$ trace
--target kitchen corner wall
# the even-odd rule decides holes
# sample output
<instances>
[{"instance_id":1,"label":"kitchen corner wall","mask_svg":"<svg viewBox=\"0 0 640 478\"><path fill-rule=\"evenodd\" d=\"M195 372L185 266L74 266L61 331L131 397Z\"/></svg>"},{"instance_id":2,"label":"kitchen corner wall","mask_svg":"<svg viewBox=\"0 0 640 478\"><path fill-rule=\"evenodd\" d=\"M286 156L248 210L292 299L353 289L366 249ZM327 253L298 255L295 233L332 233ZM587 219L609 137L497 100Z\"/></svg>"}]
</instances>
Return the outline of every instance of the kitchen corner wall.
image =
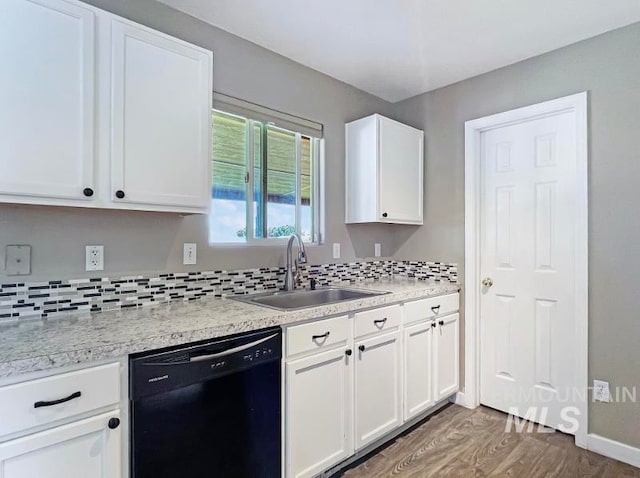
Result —
<instances>
[{"instance_id":1,"label":"kitchen corner wall","mask_svg":"<svg viewBox=\"0 0 640 478\"><path fill-rule=\"evenodd\" d=\"M583 91L589 91L589 310L589 378L609 381L613 391L617 387L640 388L640 319L640 296L635 288L640 278L640 222L638 192L640 180L640 35L640 22L630 26L398 103L395 112L400 120L426 130L425 207L425 225L417 230L399 230L396 259L413 258L419 255L457 263L461 281L464 285L464 121ZM640 403L589 403L589 432L640 448Z\"/></svg>"},{"instance_id":2,"label":"kitchen corner wall","mask_svg":"<svg viewBox=\"0 0 640 478\"><path fill-rule=\"evenodd\" d=\"M152 0L87 0L89 4L214 51L214 89L222 93L322 123L325 130L325 245L308 248L309 261L314 264L333 262L331 243L341 242L342 256L340 262L373 256L374 242L381 242L384 256L393 256L393 226L377 225L344 226L344 123L375 112L390 115L392 105L382 100ZM4 274L4 249L7 244L32 244L32 275L21 279L28 281L75 278L95 276L84 272L84 246L88 244L105 244L105 271L99 275L112 277L124 274L192 270L235 269L283 265L284 247L208 247L208 217L199 216L180 217L174 214L108 211L62 208L0 205L0 283L16 281ZM183 242L197 242L198 266L182 266L182 246Z\"/></svg>"}]
</instances>

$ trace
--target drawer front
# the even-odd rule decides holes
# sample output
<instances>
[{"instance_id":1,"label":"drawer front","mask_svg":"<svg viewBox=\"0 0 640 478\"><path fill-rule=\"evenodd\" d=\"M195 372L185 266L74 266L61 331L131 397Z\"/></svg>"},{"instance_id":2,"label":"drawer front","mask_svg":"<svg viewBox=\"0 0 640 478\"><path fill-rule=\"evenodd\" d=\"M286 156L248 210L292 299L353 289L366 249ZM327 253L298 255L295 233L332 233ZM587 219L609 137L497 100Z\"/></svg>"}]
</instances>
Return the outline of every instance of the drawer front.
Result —
<instances>
[{"instance_id":1,"label":"drawer front","mask_svg":"<svg viewBox=\"0 0 640 478\"><path fill-rule=\"evenodd\" d=\"M36 380L24 382L0 388L0 437L16 433L65 419L97 409L120 403L120 363L105 365L52 376Z\"/></svg>"},{"instance_id":2,"label":"drawer front","mask_svg":"<svg viewBox=\"0 0 640 478\"><path fill-rule=\"evenodd\" d=\"M445 295L404 303L404 320L405 324L413 323L421 320L433 318L446 315L455 312L459 310L459 293Z\"/></svg>"},{"instance_id":3,"label":"drawer front","mask_svg":"<svg viewBox=\"0 0 640 478\"><path fill-rule=\"evenodd\" d=\"M343 316L319 320L310 323L289 327L286 332L287 352L287 357L310 351L325 349L331 346L347 341L348 337L348 316Z\"/></svg>"},{"instance_id":4,"label":"drawer front","mask_svg":"<svg viewBox=\"0 0 640 478\"><path fill-rule=\"evenodd\" d=\"M401 309L399 304L361 312L355 314L355 336L359 337L370 334L389 330L400 325L401 321Z\"/></svg>"}]
</instances>

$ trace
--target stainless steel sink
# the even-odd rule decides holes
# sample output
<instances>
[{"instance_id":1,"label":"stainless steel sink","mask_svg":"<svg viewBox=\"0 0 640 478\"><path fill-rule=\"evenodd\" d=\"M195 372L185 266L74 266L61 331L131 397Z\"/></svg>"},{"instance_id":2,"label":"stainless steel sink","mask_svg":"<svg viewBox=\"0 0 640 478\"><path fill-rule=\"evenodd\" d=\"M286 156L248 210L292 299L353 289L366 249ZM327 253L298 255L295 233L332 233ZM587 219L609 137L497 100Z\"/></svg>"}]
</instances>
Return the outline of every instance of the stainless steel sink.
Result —
<instances>
[{"instance_id":1,"label":"stainless steel sink","mask_svg":"<svg viewBox=\"0 0 640 478\"><path fill-rule=\"evenodd\" d=\"M281 291L271 293L232 297L232 299L243 302L267 307L280 310L295 310L319 306L334 303L370 297L389 293L388 292L332 287L328 287L315 290L304 290L287 292Z\"/></svg>"}]
</instances>

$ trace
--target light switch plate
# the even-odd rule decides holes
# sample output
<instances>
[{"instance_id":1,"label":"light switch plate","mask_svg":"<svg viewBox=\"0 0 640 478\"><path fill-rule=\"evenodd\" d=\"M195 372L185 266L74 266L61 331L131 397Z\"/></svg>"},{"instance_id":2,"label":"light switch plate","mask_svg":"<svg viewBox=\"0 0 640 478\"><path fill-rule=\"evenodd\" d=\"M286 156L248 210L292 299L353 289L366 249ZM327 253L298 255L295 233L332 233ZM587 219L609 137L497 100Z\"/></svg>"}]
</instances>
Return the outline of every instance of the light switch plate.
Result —
<instances>
[{"instance_id":1,"label":"light switch plate","mask_svg":"<svg viewBox=\"0 0 640 478\"><path fill-rule=\"evenodd\" d=\"M195 265L197 262L197 244L193 243L184 243L183 252L183 265Z\"/></svg>"},{"instance_id":2,"label":"light switch plate","mask_svg":"<svg viewBox=\"0 0 640 478\"><path fill-rule=\"evenodd\" d=\"M340 243L334 243L333 246L333 259L339 259L341 255L341 250Z\"/></svg>"},{"instance_id":3,"label":"light switch plate","mask_svg":"<svg viewBox=\"0 0 640 478\"><path fill-rule=\"evenodd\" d=\"M31 245L7 245L6 248L5 265L6 273L8 276L31 275Z\"/></svg>"},{"instance_id":4,"label":"light switch plate","mask_svg":"<svg viewBox=\"0 0 640 478\"><path fill-rule=\"evenodd\" d=\"M377 257L381 257L381 244L379 243L375 243L374 246L374 256Z\"/></svg>"}]
</instances>

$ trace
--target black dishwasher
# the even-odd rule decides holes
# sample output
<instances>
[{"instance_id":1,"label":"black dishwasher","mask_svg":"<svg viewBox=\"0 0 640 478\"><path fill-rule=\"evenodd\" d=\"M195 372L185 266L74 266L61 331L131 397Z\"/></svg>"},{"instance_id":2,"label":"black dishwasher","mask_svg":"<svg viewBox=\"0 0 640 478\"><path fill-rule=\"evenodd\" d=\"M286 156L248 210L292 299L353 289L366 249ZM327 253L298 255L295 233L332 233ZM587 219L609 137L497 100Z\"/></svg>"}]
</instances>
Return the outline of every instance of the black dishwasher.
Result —
<instances>
[{"instance_id":1,"label":"black dishwasher","mask_svg":"<svg viewBox=\"0 0 640 478\"><path fill-rule=\"evenodd\" d=\"M282 333L278 327L180 347L130 356L131 426L131 464L132 478L277 478L281 476L281 377Z\"/></svg>"}]
</instances>

